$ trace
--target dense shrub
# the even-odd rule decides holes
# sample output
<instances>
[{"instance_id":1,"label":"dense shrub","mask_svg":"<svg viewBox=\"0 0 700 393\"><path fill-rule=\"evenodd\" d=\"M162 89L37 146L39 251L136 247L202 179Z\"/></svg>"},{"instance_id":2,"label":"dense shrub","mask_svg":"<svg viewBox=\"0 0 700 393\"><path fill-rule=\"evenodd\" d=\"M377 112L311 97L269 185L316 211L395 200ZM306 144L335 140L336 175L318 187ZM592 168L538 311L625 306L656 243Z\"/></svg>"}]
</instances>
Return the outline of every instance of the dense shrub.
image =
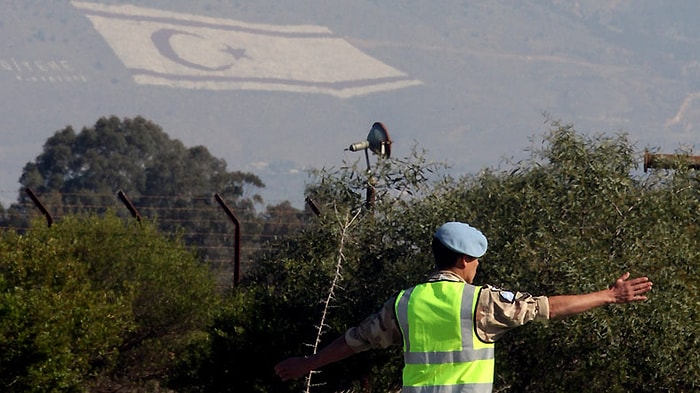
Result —
<instances>
[{"instance_id":1,"label":"dense shrub","mask_svg":"<svg viewBox=\"0 0 700 393\"><path fill-rule=\"evenodd\" d=\"M9 392L81 391L89 387L94 391L112 391L120 387L164 384L182 352L195 341L205 339L201 332L209 323L217 304L213 281L208 272L178 240L164 238L148 223L124 222L112 215L104 217L67 218L49 228L37 221L23 236L10 231L1 233L0 245L0 391Z\"/></svg>"}]
</instances>

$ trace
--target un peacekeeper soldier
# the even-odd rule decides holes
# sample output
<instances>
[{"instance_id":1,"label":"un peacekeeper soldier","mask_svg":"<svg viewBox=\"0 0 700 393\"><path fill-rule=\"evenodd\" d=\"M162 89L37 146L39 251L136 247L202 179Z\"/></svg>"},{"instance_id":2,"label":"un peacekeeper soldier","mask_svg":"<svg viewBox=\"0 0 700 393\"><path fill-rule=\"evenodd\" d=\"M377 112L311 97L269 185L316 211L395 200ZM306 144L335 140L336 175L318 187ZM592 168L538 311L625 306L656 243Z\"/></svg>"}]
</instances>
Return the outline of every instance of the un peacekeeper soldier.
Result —
<instances>
[{"instance_id":1,"label":"un peacekeeper soldier","mask_svg":"<svg viewBox=\"0 0 700 393\"><path fill-rule=\"evenodd\" d=\"M341 336L317 353L307 357L291 357L275 365L275 372L284 380L300 378L313 370L371 348L383 348L402 342L404 354L403 384L402 393L424 393L491 392L494 372L494 344L506 331L533 321L542 321L577 314L603 305L626 303L646 300L645 293L651 290L653 284L646 276L629 280L629 273L622 274L608 289L585 294L557 296L533 296L527 293L506 291L490 286L472 286L480 259L487 251L487 239L480 231L464 223L449 222L442 225L435 233L432 244L433 253L438 270L426 282L404 290L386 302L378 312L366 318L359 326L350 328Z\"/></svg>"}]
</instances>

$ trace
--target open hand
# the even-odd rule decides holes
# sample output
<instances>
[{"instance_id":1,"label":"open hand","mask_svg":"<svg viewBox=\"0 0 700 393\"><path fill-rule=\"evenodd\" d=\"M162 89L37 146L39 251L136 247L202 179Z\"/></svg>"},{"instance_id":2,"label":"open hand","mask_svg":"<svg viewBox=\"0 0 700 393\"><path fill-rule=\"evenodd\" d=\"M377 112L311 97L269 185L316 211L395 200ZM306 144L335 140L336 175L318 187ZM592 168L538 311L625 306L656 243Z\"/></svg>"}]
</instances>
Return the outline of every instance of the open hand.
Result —
<instances>
[{"instance_id":1,"label":"open hand","mask_svg":"<svg viewBox=\"0 0 700 393\"><path fill-rule=\"evenodd\" d=\"M612 292L614 297L614 303L627 303L647 300L647 297L643 295L652 289L652 282L646 277L641 277L629 280L630 275L629 271L618 278L609 288Z\"/></svg>"},{"instance_id":2,"label":"open hand","mask_svg":"<svg viewBox=\"0 0 700 393\"><path fill-rule=\"evenodd\" d=\"M275 367L276 374L284 381L292 379L297 379L308 374L311 370L308 358L300 357L291 357L278 363Z\"/></svg>"}]
</instances>

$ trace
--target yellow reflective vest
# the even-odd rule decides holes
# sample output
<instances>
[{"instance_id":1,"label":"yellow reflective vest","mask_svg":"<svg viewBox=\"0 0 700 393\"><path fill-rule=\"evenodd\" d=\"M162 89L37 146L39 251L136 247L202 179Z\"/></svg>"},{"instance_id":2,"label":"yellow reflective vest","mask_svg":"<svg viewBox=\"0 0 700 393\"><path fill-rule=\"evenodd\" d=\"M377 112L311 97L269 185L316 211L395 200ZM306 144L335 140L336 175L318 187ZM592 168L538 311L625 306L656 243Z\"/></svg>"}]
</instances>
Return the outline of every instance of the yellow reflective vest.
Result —
<instances>
[{"instance_id":1,"label":"yellow reflective vest","mask_svg":"<svg viewBox=\"0 0 700 393\"><path fill-rule=\"evenodd\" d=\"M474 318L480 287L462 282L446 281L437 281L421 284L403 291L397 297L395 308L398 323L403 336L404 356L403 383L402 393L435 393L492 392L494 369L494 345L480 340L476 335Z\"/></svg>"}]
</instances>

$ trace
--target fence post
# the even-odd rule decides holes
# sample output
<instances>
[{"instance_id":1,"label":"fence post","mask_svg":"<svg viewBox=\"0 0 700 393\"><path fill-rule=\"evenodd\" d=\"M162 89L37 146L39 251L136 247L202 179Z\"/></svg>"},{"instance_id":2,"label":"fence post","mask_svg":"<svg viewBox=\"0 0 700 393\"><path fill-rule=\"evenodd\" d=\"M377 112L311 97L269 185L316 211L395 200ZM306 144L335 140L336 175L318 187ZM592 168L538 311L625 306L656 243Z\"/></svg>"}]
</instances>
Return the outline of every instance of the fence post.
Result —
<instances>
[{"instance_id":1,"label":"fence post","mask_svg":"<svg viewBox=\"0 0 700 393\"><path fill-rule=\"evenodd\" d=\"M311 198L307 196L305 199L306 204L309 206L316 216L320 216L321 213L319 209L315 203Z\"/></svg>"},{"instance_id":2,"label":"fence post","mask_svg":"<svg viewBox=\"0 0 700 393\"><path fill-rule=\"evenodd\" d=\"M50 228L54 222L52 217L50 214L41 202L30 188L25 188L25 191L28 195L35 205L46 218L47 222L47 226Z\"/></svg>"},{"instance_id":3,"label":"fence post","mask_svg":"<svg viewBox=\"0 0 700 393\"><path fill-rule=\"evenodd\" d=\"M141 221L141 216L137 210L122 190L119 190L117 194L118 197L131 213L134 218L140 223Z\"/></svg>"},{"instance_id":4,"label":"fence post","mask_svg":"<svg viewBox=\"0 0 700 393\"><path fill-rule=\"evenodd\" d=\"M654 168L671 169L678 165L684 166L690 169L700 169L700 156L693 156L678 154L655 154L645 150L644 159L644 173L650 168Z\"/></svg>"},{"instance_id":5,"label":"fence post","mask_svg":"<svg viewBox=\"0 0 700 393\"><path fill-rule=\"evenodd\" d=\"M234 287L238 284L240 271L240 224L238 220L231 210L226 204L218 193L214 195L216 200L234 224L235 229L235 233L234 235L235 239L234 256L234 274L233 285Z\"/></svg>"}]
</instances>

